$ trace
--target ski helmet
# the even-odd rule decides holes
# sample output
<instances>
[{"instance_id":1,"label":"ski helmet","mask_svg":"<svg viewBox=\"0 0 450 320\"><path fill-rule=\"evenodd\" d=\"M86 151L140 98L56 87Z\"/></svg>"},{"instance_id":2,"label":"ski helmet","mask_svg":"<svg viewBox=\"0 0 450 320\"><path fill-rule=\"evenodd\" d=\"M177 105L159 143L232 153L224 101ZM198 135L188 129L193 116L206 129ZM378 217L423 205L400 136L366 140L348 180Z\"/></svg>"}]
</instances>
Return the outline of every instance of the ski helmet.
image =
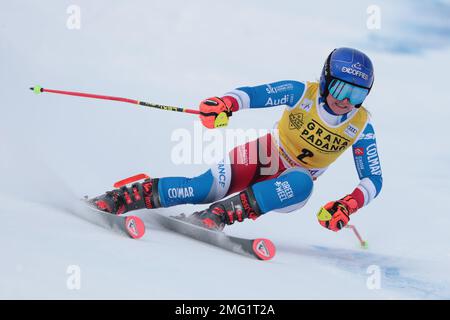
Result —
<instances>
[{"instance_id":1,"label":"ski helmet","mask_svg":"<svg viewBox=\"0 0 450 320\"><path fill-rule=\"evenodd\" d=\"M323 67L320 79L320 94L325 99L329 92L329 88L330 84L333 79L339 80L354 86L368 89L367 95L369 93L374 81L374 72L372 63L369 57L361 51L351 48L347 48L346 47L334 49L328 56ZM361 107L362 102L354 106Z\"/></svg>"}]
</instances>

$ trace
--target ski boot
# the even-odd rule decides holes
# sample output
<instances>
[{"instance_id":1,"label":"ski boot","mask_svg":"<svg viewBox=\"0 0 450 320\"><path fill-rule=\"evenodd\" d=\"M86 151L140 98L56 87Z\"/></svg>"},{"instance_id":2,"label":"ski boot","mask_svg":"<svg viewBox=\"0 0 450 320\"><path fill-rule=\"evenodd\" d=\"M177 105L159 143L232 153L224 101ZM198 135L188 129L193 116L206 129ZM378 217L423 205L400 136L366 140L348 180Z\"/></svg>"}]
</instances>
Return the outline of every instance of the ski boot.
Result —
<instances>
[{"instance_id":1,"label":"ski boot","mask_svg":"<svg viewBox=\"0 0 450 320\"><path fill-rule=\"evenodd\" d=\"M115 189L92 199L88 200L88 202L96 207L100 210L116 215L120 215L126 212L146 208L151 209L161 207L157 190L158 179L150 179L147 175L141 174L119 181L114 184ZM138 181L143 180L142 183Z\"/></svg>"},{"instance_id":2,"label":"ski boot","mask_svg":"<svg viewBox=\"0 0 450 320\"><path fill-rule=\"evenodd\" d=\"M250 187L236 195L226 199L213 203L208 209L194 213L189 216L184 218L184 220L190 223L204 227L212 230L221 231L224 229L225 225L231 225L236 221L241 222L245 219L249 218L254 220L261 215L261 212L251 189Z\"/></svg>"}]
</instances>

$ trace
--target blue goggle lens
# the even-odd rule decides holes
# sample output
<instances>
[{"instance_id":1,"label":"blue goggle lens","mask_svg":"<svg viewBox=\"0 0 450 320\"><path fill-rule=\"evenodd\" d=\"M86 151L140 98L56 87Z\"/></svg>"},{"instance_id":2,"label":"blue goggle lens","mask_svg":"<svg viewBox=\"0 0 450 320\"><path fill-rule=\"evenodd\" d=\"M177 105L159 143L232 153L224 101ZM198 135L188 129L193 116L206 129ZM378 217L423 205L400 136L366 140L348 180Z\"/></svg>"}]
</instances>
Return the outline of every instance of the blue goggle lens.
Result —
<instances>
[{"instance_id":1,"label":"blue goggle lens","mask_svg":"<svg viewBox=\"0 0 450 320\"><path fill-rule=\"evenodd\" d=\"M356 105L360 104L364 101L367 96L369 91L368 89L355 86L337 79L333 79L330 83L329 88L329 92L335 99L339 100L343 100L347 98L352 105Z\"/></svg>"}]
</instances>

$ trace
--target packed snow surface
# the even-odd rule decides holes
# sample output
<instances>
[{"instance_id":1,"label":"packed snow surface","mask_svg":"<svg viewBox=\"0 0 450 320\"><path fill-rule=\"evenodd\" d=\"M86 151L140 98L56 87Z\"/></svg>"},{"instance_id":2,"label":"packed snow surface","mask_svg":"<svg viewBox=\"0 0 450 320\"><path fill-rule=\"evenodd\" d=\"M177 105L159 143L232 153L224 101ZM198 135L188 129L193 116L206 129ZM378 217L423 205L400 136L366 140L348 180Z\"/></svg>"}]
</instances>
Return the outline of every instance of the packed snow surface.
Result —
<instances>
[{"instance_id":1,"label":"packed snow surface","mask_svg":"<svg viewBox=\"0 0 450 320\"><path fill-rule=\"evenodd\" d=\"M448 140L449 97L448 93L449 49L448 19L437 19L430 30L427 25L430 12L449 12L445 2L428 2L427 12L419 2L381 3L381 29L367 29L369 1L348 1L352 15L339 3L318 1L311 3L292 1L125 1L77 1L77 9L70 8L72 2L50 1L43 4L32 1L5 2L0 13L1 108L0 145L0 255L0 298L79 299L91 298L138 299L450 299L450 218L447 199L450 194L450 150ZM173 154L176 133L185 132L197 146L203 143L196 133L200 127L198 119L192 115L148 109L121 103L47 94L37 96L27 89L38 84L49 88L90 92L134 98L157 103L195 108L201 99L222 94L239 86L261 84L285 79L317 80L326 55L337 46L355 46L371 56L376 69L375 84L365 104L371 112L376 132L384 180L383 190L377 199L350 218L369 245L365 251L349 229L334 233L324 229L317 223L315 215L321 205L350 193L359 182L349 150L315 183L313 196L305 207L289 214L270 213L257 220L234 225L224 230L230 234L249 238L262 237L271 239L278 248L274 260L264 262L228 252L165 230L156 224L148 210L136 212L146 223L148 233L140 240L129 239L95 224L78 202L85 195L94 196L111 189L114 181L142 172L155 177L201 174L211 165L206 160L177 164ZM269 129L281 115L283 107L237 112L231 119L229 129ZM200 207L190 205L161 210L166 214L188 213ZM411 16L419 20L415 26L403 13L405 8L426 13ZM71 17L79 9L80 28L73 29Z\"/></svg>"}]
</instances>

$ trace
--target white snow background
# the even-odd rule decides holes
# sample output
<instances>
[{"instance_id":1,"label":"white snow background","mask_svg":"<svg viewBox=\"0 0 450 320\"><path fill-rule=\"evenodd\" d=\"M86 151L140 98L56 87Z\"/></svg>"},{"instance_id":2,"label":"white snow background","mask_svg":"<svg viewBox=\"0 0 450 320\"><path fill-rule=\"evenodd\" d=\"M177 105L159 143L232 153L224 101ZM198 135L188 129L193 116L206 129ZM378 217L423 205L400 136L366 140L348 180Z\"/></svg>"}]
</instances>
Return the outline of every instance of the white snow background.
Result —
<instances>
[{"instance_id":1,"label":"white snow background","mask_svg":"<svg viewBox=\"0 0 450 320\"><path fill-rule=\"evenodd\" d=\"M450 299L450 219L447 200L450 194L450 146L448 142L450 51L449 1L376 1L314 1L110 1L17 1L3 2L0 14L0 220L0 298L5 299L433 299ZM344 154L315 184L314 194L305 208L288 214L270 213L256 221L245 222L226 229L227 233L247 237L268 237L277 245L277 254L272 261L262 262L228 252L172 233L154 225L145 209L138 213L147 223L147 234L138 241L125 238L88 222L70 210L83 195L98 195L111 188L113 182L143 171L155 177L200 174L208 168L207 164L175 165L171 157L173 132L183 127L194 133L195 116L147 109L119 103L48 94L37 96L27 89L38 84L49 88L89 92L127 97L158 103L196 108L200 100L245 85L255 85L284 79L317 80L328 52L338 46L352 46L367 52L375 66L375 85L365 104L373 115L384 178L384 186L379 198L350 218L370 244L368 250L362 250L350 230L334 233L324 229L317 223L315 215L319 207L352 191L358 182L351 152ZM233 115L229 128L271 128L284 108L241 111ZM374 3L381 11L381 29L367 29L367 8ZM81 10L81 29L67 29L69 5L77 5ZM71 264L81 269L81 288L72 291L67 285ZM368 287L374 266L379 270L380 289ZM195 210L194 205L163 210L168 213Z\"/></svg>"}]
</instances>

